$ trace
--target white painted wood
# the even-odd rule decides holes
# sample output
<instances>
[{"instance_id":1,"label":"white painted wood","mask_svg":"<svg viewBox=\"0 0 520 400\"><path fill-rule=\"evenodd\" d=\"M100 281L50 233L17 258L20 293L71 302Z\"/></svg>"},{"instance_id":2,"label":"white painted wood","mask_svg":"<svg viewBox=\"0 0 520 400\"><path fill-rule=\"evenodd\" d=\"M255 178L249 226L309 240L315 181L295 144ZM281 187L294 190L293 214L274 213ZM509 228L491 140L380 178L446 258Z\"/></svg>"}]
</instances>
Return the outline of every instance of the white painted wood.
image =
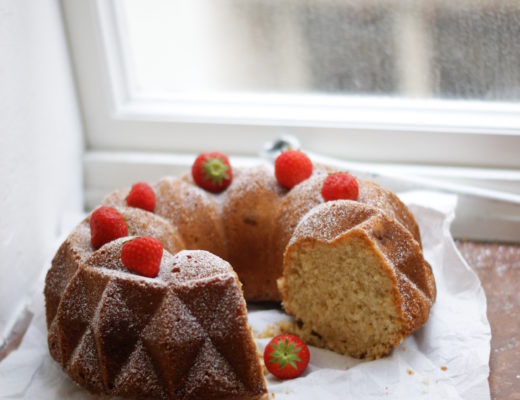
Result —
<instances>
[{"instance_id":1,"label":"white painted wood","mask_svg":"<svg viewBox=\"0 0 520 400\"><path fill-rule=\"evenodd\" d=\"M63 213L67 211L80 211L82 207L82 132L81 123L58 0L2 0L0 7L0 201L0 347L24 301L55 250L55 240L58 233Z\"/></svg>"},{"instance_id":2,"label":"white painted wood","mask_svg":"<svg viewBox=\"0 0 520 400\"><path fill-rule=\"evenodd\" d=\"M220 149L229 153L254 155L263 143L285 133L298 136L304 147L321 154L347 159L364 161L481 166L500 168L520 168L520 105L484 102L425 100L348 96L286 96L249 94L237 95L166 96L151 94L143 96L128 88L125 79L128 73L122 61L125 51L124 40L120 40L121 32L117 29L118 13L114 0L62 0L71 44L85 118L88 148L92 150L198 152L210 149Z\"/></svg>"}]
</instances>

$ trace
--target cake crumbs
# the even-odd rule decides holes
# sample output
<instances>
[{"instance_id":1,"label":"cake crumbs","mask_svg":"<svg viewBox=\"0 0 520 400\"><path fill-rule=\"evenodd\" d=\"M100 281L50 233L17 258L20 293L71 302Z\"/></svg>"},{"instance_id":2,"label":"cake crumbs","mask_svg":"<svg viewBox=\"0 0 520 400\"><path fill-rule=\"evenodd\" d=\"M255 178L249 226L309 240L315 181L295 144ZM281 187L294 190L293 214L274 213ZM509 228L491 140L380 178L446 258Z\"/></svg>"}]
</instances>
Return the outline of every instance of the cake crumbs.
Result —
<instances>
[{"instance_id":1,"label":"cake crumbs","mask_svg":"<svg viewBox=\"0 0 520 400\"><path fill-rule=\"evenodd\" d=\"M283 333L287 333L294 332L294 323L287 321L280 321L276 323L268 326L260 333L255 332L254 334L255 338L259 339L270 338L274 337Z\"/></svg>"},{"instance_id":2,"label":"cake crumbs","mask_svg":"<svg viewBox=\"0 0 520 400\"><path fill-rule=\"evenodd\" d=\"M412 369L408 368L407 371L408 374L410 375L414 375L415 373Z\"/></svg>"},{"instance_id":3,"label":"cake crumbs","mask_svg":"<svg viewBox=\"0 0 520 400\"><path fill-rule=\"evenodd\" d=\"M447 371L448 367L447 369L447 366L444 366L444 365L439 368L443 371Z\"/></svg>"}]
</instances>

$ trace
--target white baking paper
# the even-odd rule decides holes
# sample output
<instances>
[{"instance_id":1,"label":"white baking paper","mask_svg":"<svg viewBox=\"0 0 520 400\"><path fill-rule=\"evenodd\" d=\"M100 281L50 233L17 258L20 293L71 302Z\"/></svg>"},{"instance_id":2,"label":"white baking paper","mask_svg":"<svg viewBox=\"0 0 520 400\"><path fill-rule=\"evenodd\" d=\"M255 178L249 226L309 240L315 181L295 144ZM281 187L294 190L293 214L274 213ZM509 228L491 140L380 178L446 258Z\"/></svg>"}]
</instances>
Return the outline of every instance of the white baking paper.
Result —
<instances>
[{"instance_id":1,"label":"white baking paper","mask_svg":"<svg viewBox=\"0 0 520 400\"><path fill-rule=\"evenodd\" d=\"M288 381L280 381L267 374L268 390L275 395L275 399L451 399L484 400L490 399L489 384L490 326L486 316L486 298L478 278L458 253L449 231L457 197L429 192L409 192L401 196L415 215L421 229L425 256L432 266L437 284L437 299L426 326L407 339L386 358L374 361L361 361L339 355L329 351L311 347L311 360L308 368L302 377ZM88 399L92 397L71 382L49 355L47 348L42 283L29 304L34 317L20 347L0 363L0 398L19 399ZM251 306L249 312L250 322L255 332L259 333L275 323L288 317L278 310ZM257 339L257 345L262 352L269 339Z\"/></svg>"}]
</instances>

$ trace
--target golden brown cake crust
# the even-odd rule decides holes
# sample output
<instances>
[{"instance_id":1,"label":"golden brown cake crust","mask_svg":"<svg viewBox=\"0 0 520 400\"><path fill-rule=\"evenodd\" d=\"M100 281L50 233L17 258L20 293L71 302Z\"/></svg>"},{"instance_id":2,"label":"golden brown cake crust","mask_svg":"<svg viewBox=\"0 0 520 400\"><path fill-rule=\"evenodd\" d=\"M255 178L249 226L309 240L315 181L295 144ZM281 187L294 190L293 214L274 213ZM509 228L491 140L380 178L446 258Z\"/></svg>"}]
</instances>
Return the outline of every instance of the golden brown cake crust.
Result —
<instances>
[{"instance_id":1,"label":"golden brown cake crust","mask_svg":"<svg viewBox=\"0 0 520 400\"><path fill-rule=\"evenodd\" d=\"M190 173L180 177L165 177L153 185L156 192L157 203L155 213L163 217L177 227L187 249L201 249L209 251L229 261L236 270L243 285L246 301L281 301L276 281L282 275L284 251L297 225L307 212L323 202L321 188L326 177L335 170L319 164L314 166L313 175L290 190L283 189L276 181L272 167L265 165L234 170L234 180L227 190L219 194L212 194L196 186L193 182ZM380 208L407 228L420 244L419 228L412 214L396 195L374 183L359 179L359 202ZM104 199L103 204L117 207L124 205L128 189L114 191Z\"/></svg>"},{"instance_id":2,"label":"golden brown cake crust","mask_svg":"<svg viewBox=\"0 0 520 400\"><path fill-rule=\"evenodd\" d=\"M80 265L64 291L49 333L49 342L55 348L51 353L73 379L93 393L134 398L183 399L258 399L267 392L255 345L247 320L247 312L237 276L227 262L205 251L182 251L173 256L165 251L157 278L145 278L131 273L121 264L120 255L122 245L131 237L114 240L92 254Z\"/></svg>"},{"instance_id":3,"label":"golden brown cake crust","mask_svg":"<svg viewBox=\"0 0 520 400\"><path fill-rule=\"evenodd\" d=\"M192 269L193 261L187 262L189 253L182 252L173 257L166 251L159 276L156 280L138 279L121 266L118 256L123 239L107 244L95 252L90 243L89 217L70 234L57 253L46 279L45 293L50 352L72 378L93 392L127 397L151 396L155 398L209 398L206 394L217 387L225 391L210 398L260 398L267 394L247 323L247 315L237 278L227 263ZM359 198L357 202L344 201L323 203L321 188L331 169L317 164L311 177L288 191L277 184L272 167L262 166L234 170L234 181L227 190L219 194L208 193L194 184L189 174L179 177L166 177L153 184L156 195L155 213L127 207L125 199L130 189L114 191L102 203L118 209L128 223L129 235L152 236L159 239L166 250L174 254L184 249L206 250L230 261L243 284L246 300L279 301L283 297L288 312L298 316L287 296L286 285L280 293L276 283L284 272L284 255L293 250L295 243L320 241L337 243L350 234L367 243L388 266L387 272L395 282L395 303L399 306L403 337L424 324L436 295L432 272L422 255L419 229L412 214L394 194L370 182L359 180ZM186 343L171 342L171 331L178 328ZM230 339L238 340L243 351L231 352ZM128 343L116 342L122 331L139 332L125 337ZM137 293L141 306L130 296L129 288ZM201 376L200 371L211 365L209 375ZM386 344L381 354L390 350L395 343ZM171 263L181 258L180 267L173 267ZM176 358L174 352L184 355L185 362ZM150 376L141 371L153 371ZM163 315L170 315L166 323ZM175 324L182 320L182 327Z\"/></svg>"},{"instance_id":4,"label":"golden brown cake crust","mask_svg":"<svg viewBox=\"0 0 520 400\"><path fill-rule=\"evenodd\" d=\"M395 194L388 190L382 188L378 185L376 183L364 180L359 180L359 196L358 201L367 205L375 207L383 211L390 216L394 218L408 229L416 241L421 245L421 240L419 228L412 213L410 211Z\"/></svg>"},{"instance_id":5,"label":"golden brown cake crust","mask_svg":"<svg viewBox=\"0 0 520 400\"><path fill-rule=\"evenodd\" d=\"M239 276L246 292L246 300L275 300L279 298L278 289L272 276L277 276L280 272L276 264L270 262L271 253L266 245L272 241L273 225L279 209L279 200L284 191L272 178L272 172L265 168L260 167L247 171L238 170L235 175L233 184L225 193L226 198L222 205L221 215L228 251L228 260Z\"/></svg>"},{"instance_id":6,"label":"golden brown cake crust","mask_svg":"<svg viewBox=\"0 0 520 400\"><path fill-rule=\"evenodd\" d=\"M47 274L44 292L46 303L46 313L47 325L50 327L55 314L62 294L69 281L84 260L93 253L94 249L90 242L90 215L78 225L61 246L52 261L51 267ZM175 253L185 248L183 241L176 228L162 218L152 213L135 208L123 207L117 207L117 209L125 219L127 223L129 235L153 236L158 239L166 250Z\"/></svg>"}]
</instances>

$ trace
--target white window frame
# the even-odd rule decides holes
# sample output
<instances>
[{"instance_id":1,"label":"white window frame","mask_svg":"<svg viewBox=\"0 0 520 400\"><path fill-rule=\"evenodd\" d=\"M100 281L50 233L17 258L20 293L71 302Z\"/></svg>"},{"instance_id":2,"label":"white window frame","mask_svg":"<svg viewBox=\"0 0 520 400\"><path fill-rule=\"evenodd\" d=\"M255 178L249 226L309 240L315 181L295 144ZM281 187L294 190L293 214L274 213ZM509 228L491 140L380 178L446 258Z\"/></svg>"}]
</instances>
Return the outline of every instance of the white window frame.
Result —
<instances>
[{"instance_id":1,"label":"white window frame","mask_svg":"<svg viewBox=\"0 0 520 400\"><path fill-rule=\"evenodd\" d=\"M255 156L265 143L282 134L290 134L298 137L304 148L325 155L365 162L390 162L397 171L474 183L481 186L520 193L520 103L405 99L363 96L307 96L242 94L213 97L142 95L127 87L126 78L132 72L126 70L123 62L127 49L124 39L118 30L117 0L62 0L63 9L84 119L86 142L85 168L87 204L92 205L110 188L127 184L136 179L155 178L157 173L168 173L187 166L187 158L176 155L217 149L233 154ZM504 236L494 235L500 239L512 239L510 233ZM135 175L127 172L129 166L134 166ZM171 153L166 158L157 153ZM99 176L100 167L104 168L104 173Z\"/></svg>"},{"instance_id":2,"label":"white window frame","mask_svg":"<svg viewBox=\"0 0 520 400\"><path fill-rule=\"evenodd\" d=\"M165 98L139 96L131 89L126 88L125 78L129 73L121 62L125 53L125 45L117 30L117 3L112 0L64 0L63 3L86 124L87 144L90 149L123 149L145 151L201 151L224 144L226 151L245 154L255 154L263 143L282 133L289 133L299 137L304 146L320 153L359 160L433 164L472 165L520 168L520 104L430 100L414 100L353 96L294 96L244 95L196 98L184 96L172 96ZM248 140L234 140L238 135L248 135ZM391 143L391 146L377 146L376 143Z\"/></svg>"}]
</instances>

